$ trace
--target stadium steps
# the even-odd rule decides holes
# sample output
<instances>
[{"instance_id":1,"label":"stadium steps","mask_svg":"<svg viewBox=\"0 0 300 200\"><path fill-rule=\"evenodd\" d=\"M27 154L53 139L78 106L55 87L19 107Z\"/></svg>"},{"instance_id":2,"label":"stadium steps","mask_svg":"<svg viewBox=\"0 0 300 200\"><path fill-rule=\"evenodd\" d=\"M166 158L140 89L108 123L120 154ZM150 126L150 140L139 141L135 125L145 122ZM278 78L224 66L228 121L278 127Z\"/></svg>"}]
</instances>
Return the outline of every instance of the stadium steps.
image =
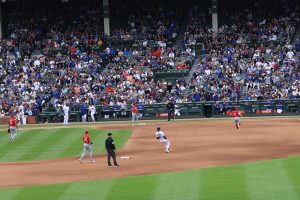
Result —
<instances>
[{"instance_id":1,"label":"stadium steps","mask_svg":"<svg viewBox=\"0 0 300 200\"><path fill-rule=\"evenodd\" d=\"M187 15L183 15L180 22L179 23L179 30L178 35L176 41L174 45L175 48L180 48L178 47L183 48L184 46L184 34L186 30L186 28L188 24L188 17Z\"/></svg>"},{"instance_id":2,"label":"stadium steps","mask_svg":"<svg viewBox=\"0 0 300 200\"><path fill-rule=\"evenodd\" d=\"M192 67L190 71L188 76L186 77L186 81L189 82L191 81L189 80L191 80L194 73L195 72L196 72L198 64L199 64L199 60L197 59L195 59L195 62L194 62Z\"/></svg>"},{"instance_id":3,"label":"stadium steps","mask_svg":"<svg viewBox=\"0 0 300 200\"><path fill-rule=\"evenodd\" d=\"M295 32L293 39L293 43L291 44L295 44L297 39L300 39L300 25L298 22L298 26L297 24Z\"/></svg>"}]
</instances>

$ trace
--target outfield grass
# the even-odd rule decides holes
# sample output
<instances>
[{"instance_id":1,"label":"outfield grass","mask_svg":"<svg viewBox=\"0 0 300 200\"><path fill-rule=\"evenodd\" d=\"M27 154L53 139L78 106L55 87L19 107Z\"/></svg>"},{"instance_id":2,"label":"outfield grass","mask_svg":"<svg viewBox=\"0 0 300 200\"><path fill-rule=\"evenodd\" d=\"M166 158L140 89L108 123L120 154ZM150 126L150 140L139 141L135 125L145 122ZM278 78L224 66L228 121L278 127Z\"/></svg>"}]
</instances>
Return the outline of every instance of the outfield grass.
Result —
<instances>
[{"instance_id":1,"label":"outfield grass","mask_svg":"<svg viewBox=\"0 0 300 200\"><path fill-rule=\"evenodd\" d=\"M86 199L109 200L296 200L300 199L300 175L299 171L300 161L300 156L281 159L234 165L223 167L216 167L198 170L193 170L170 173L158 174L97 181L92 181L42 186L23 187L8 189L0 189L0 200L36 200L40 199L47 200L82 200Z\"/></svg>"},{"instance_id":2,"label":"outfield grass","mask_svg":"<svg viewBox=\"0 0 300 200\"><path fill-rule=\"evenodd\" d=\"M36 129L30 130L20 131L16 139L16 143L11 142L8 134L4 132L0 132L0 162L17 161L44 160L66 157L75 156L79 156L82 151L82 136L85 130L86 129L80 128L51 128L49 129ZM104 152L104 141L107 136L107 132L112 132L118 149L122 148L131 134L131 130L101 130L89 129L90 133L91 139L94 143L93 147L93 151L96 153Z\"/></svg>"}]
</instances>

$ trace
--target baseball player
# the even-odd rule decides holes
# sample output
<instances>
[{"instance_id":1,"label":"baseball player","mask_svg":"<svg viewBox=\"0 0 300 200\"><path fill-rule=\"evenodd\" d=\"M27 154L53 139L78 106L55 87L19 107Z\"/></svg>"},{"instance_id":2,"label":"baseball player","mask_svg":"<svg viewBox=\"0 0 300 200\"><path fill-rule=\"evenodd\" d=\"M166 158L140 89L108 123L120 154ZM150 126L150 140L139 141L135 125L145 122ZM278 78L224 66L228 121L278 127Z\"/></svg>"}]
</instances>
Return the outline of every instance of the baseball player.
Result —
<instances>
[{"instance_id":1,"label":"baseball player","mask_svg":"<svg viewBox=\"0 0 300 200\"><path fill-rule=\"evenodd\" d=\"M16 106L15 110L13 111L15 111L18 123L18 125L21 125L21 119L19 118L21 118L19 106Z\"/></svg>"},{"instance_id":2,"label":"baseball player","mask_svg":"<svg viewBox=\"0 0 300 200\"><path fill-rule=\"evenodd\" d=\"M132 107L131 111L132 109L132 126L139 124L138 123L138 114L139 116L137 107L136 102L133 102Z\"/></svg>"},{"instance_id":3,"label":"baseball player","mask_svg":"<svg viewBox=\"0 0 300 200\"><path fill-rule=\"evenodd\" d=\"M82 138L84 144L83 145L83 151L81 156L79 160L80 163L83 164L82 159L83 161L83 157L84 157L87 150L88 150L90 154L90 158L89 162L91 163L95 163L95 162L92 158L92 149L91 144L93 144L93 142L91 142L90 137L88 133L88 130L86 130Z\"/></svg>"},{"instance_id":4,"label":"baseball player","mask_svg":"<svg viewBox=\"0 0 300 200\"><path fill-rule=\"evenodd\" d=\"M17 126L16 117L15 119L14 114L11 114L11 117L8 122L9 124L9 129L10 135L12 142L15 142L15 138L17 134Z\"/></svg>"},{"instance_id":5,"label":"baseball player","mask_svg":"<svg viewBox=\"0 0 300 200\"><path fill-rule=\"evenodd\" d=\"M92 103L89 107L89 111L93 122L95 122L96 107L95 109L95 107Z\"/></svg>"},{"instance_id":6,"label":"baseball player","mask_svg":"<svg viewBox=\"0 0 300 200\"><path fill-rule=\"evenodd\" d=\"M69 113L70 109L68 105L66 104L65 103L63 107L64 117L64 125L67 125L69 122Z\"/></svg>"},{"instance_id":7,"label":"baseball player","mask_svg":"<svg viewBox=\"0 0 300 200\"><path fill-rule=\"evenodd\" d=\"M175 117L175 116L179 116L180 118L180 109L178 105L175 105L175 106L174 119Z\"/></svg>"},{"instance_id":8,"label":"baseball player","mask_svg":"<svg viewBox=\"0 0 300 200\"><path fill-rule=\"evenodd\" d=\"M170 142L165 135L163 131L162 132L160 127L157 127L157 131L155 135L157 140L158 139L159 139L161 143L165 144L166 149L165 150L166 153L169 153L170 151Z\"/></svg>"},{"instance_id":9,"label":"baseball player","mask_svg":"<svg viewBox=\"0 0 300 200\"><path fill-rule=\"evenodd\" d=\"M80 110L82 118L82 122L86 122L87 116L87 109L85 104L83 103L81 106L81 110Z\"/></svg>"},{"instance_id":10,"label":"baseball player","mask_svg":"<svg viewBox=\"0 0 300 200\"><path fill-rule=\"evenodd\" d=\"M237 131L239 131L240 121L240 117L242 117L242 116L235 106L234 106L232 111L231 112L231 116L235 118L234 119Z\"/></svg>"},{"instance_id":11,"label":"baseball player","mask_svg":"<svg viewBox=\"0 0 300 200\"><path fill-rule=\"evenodd\" d=\"M19 125L20 123L24 125L26 124L25 111L24 103L22 103L19 107L19 111L18 109L19 113L19 119L20 117Z\"/></svg>"}]
</instances>

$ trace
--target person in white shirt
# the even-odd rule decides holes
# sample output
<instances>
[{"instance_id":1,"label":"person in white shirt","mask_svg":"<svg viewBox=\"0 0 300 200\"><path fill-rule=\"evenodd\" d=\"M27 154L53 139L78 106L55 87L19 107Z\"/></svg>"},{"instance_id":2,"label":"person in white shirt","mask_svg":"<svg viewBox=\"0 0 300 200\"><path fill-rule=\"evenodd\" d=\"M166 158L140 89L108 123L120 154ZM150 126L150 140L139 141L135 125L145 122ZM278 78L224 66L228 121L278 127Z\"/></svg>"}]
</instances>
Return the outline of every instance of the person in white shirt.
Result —
<instances>
[{"instance_id":1,"label":"person in white shirt","mask_svg":"<svg viewBox=\"0 0 300 200\"><path fill-rule=\"evenodd\" d=\"M67 125L69 122L69 113L70 109L68 105L66 104L65 103L63 107L64 117L64 125Z\"/></svg>"},{"instance_id":2,"label":"person in white shirt","mask_svg":"<svg viewBox=\"0 0 300 200\"><path fill-rule=\"evenodd\" d=\"M125 101L124 100L121 104L121 116L126 116L126 113L127 105Z\"/></svg>"},{"instance_id":3,"label":"person in white shirt","mask_svg":"<svg viewBox=\"0 0 300 200\"><path fill-rule=\"evenodd\" d=\"M18 111L19 115L19 120L20 118L19 123L20 124L26 124L25 113L25 108L23 104L22 103L19 107Z\"/></svg>"},{"instance_id":4,"label":"person in white shirt","mask_svg":"<svg viewBox=\"0 0 300 200\"><path fill-rule=\"evenodd\" d=\"M165 151L167 153L169 153L171 149L170 148L170 142L165 135L163 131L162 132L160 127L157 127L157 131L155 135L156 137L156 139L160 140L160 142L164 144L166 148Z\"/></svg>"},{"instance_id":5,"label":"person in white shirt","mask_svg":"<svg viewBox=\"0 0 300 200\"><path fill-rule=\"evenodd\" d=\"M89 111L91 115L92 121L95 122L96 107L95 109L95 107L92 103L89 107Z\"/></svg>"},{"instance_id":6,"label":"person in white shirt","mask_svg":"<svg viewBox=\"0 0 300 200\"><path fill-rule=\"evenodd\" d=\"M290 59L293 58L294 54L293 51L289 50L287 53L287 57Z\"/></svg>"}]
</instances>

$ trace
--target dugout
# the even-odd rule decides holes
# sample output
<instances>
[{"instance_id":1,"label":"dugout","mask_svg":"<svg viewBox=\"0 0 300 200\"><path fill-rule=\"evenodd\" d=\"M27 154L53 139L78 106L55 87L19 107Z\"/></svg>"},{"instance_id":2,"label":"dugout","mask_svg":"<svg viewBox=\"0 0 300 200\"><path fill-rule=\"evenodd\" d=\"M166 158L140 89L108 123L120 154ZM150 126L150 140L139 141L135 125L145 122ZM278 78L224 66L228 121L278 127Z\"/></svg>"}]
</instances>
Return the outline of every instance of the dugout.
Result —
<instances>
[{"instance_id":1,"label":"dugout","mask_svg":"<svg viewBox=\"0 0 300 200\"><path fill-rule=\"evenodd\" d=\"M204 104L203 107L203 117L205 118L209 118L213 117L213 110L212 106L213 108L212 104Z\"/></svg>"}]
</instances>

